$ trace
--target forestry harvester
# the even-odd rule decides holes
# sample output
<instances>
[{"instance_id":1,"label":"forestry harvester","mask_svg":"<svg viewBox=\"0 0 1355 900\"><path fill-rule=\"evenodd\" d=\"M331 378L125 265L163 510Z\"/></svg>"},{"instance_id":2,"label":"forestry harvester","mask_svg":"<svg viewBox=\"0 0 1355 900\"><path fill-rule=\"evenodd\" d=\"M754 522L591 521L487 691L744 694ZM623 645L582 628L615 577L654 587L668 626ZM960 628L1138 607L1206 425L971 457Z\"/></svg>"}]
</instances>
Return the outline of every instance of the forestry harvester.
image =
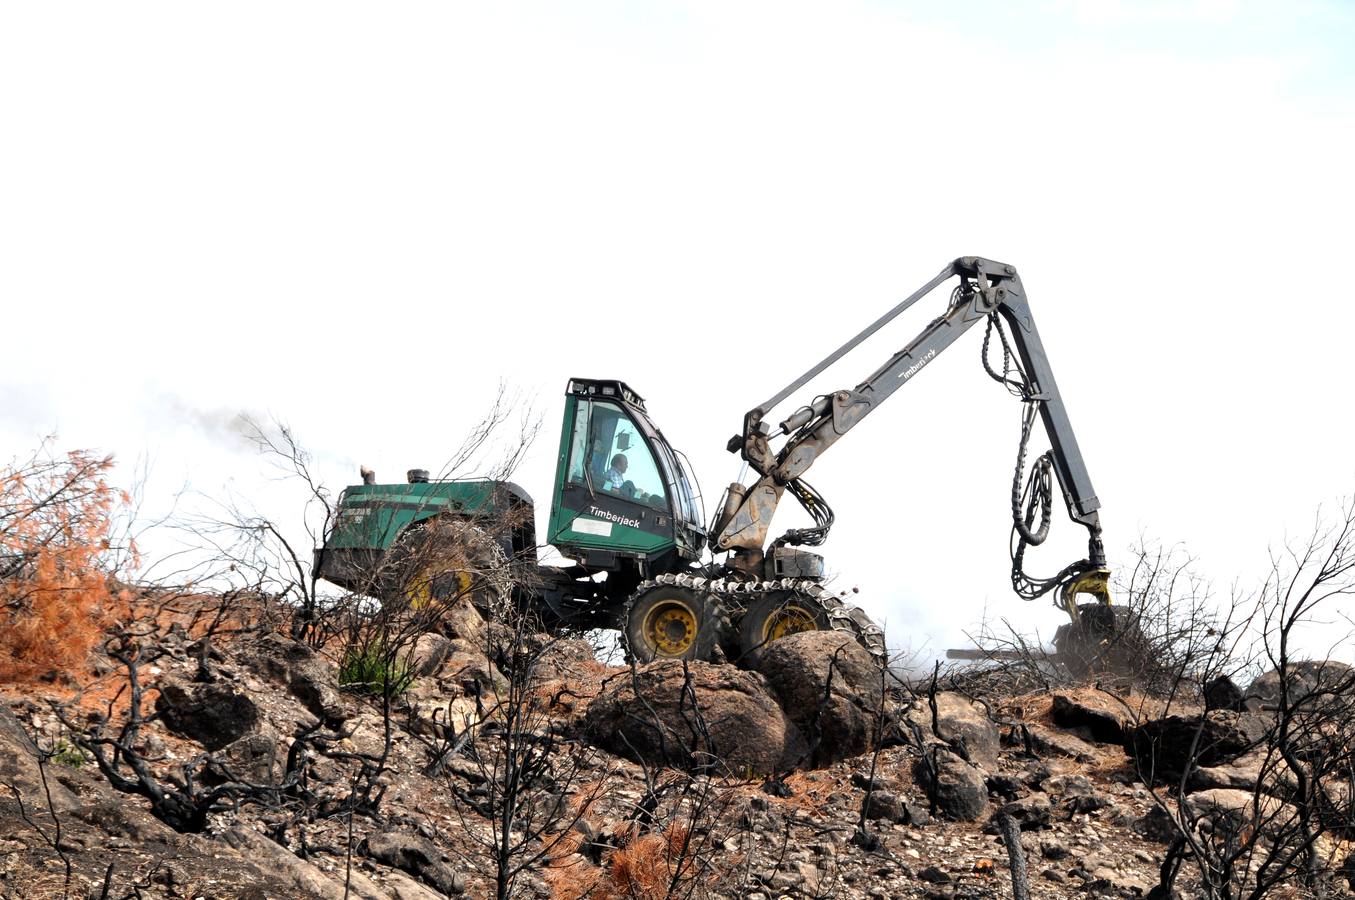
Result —
<instances>
[{"instance_id":1,"label":"forestry harvester","mask_svg":"<svg viewBox=\"0 0 1355 900\"><path fill-rule=\"evenodd\" d=\"M549 622L570 627L620 628L629 653L642 662L658 658L751 660L770 641L803 630L843 629L879 658L886 654L882 632L865 613L823 586L824 559L808 549L826 541L834 513L803 477L827 450L976 324L984 323L983 362L988 374L1023 402L1024 413L1012 494L1012 587L1027 601L1052 592L1073 620L1055 638L1060 653L1091 648L1114 625L1096 496L1015 268L983 258L965 257L952 262L926 284L768 400L749 410L727 448L745 460L753 475L728 487L712 521L706 524L689 466L651 419L643 397L622 381L578 378L568 381L547 539L571 565L539 566L532 498L516 484L492 480L430 480L424 470L411 470L407 484L356 484L342 492L336 522L316 560L318 575L347 589L391 599L469 594L490 613L496 598L525 605ZM816 397L773 426L770 412L922 297L955 278L946 312L856 387ZM1028 576L1022 566L1026 548L1046 540L1056 479L1070 518L1088 531L1088 554L1048 579ZM807 511L813 523L768 540L774 512L787 492ZM1036 421L1041 421L1051 448L1027 467L1027 446ZM492 571L514 572L496 587Z\"/></svg>"}]
</instances>

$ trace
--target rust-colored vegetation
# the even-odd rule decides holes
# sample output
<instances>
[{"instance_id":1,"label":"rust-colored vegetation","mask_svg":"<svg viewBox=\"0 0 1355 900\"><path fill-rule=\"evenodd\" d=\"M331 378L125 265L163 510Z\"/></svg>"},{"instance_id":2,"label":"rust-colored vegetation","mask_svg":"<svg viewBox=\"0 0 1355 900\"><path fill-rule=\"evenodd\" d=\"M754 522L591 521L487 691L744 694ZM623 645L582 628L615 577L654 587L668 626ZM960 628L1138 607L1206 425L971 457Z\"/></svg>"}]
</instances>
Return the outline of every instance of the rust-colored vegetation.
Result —
<instances>
[{"instance_id":1,"label":"rust-colored vegetation","mask_svg":"<svg viewBox=\"0 0 1355 900\"><path fill-rule=\"evenodd\" d=\"M91 648L97 643L115 604L129 601L118 577L121 569L135 558L131 547L114 548L112 531L115 511L130 499L106 482L113 459L75 450L63 456L40 455L0 470L0 681L53 680L58 674L82 667Z\"/></svg>"},{"instance_id":2,"label":"rust-colored vegetation","mask_svg":"<svg viewBox=\"0 0 1355 900\"><path fill-rule=\"evenodd\" d=\"M591 865L575 855L559 856L547 873L553 896L559 900L659 900L675 895L683 896L689 893L693 880L701 874L701 866L690 851L691 832L685 824L674 822L663 830L623 837L622 846L604 855L601 867Z\"/></svg>"}]
</instances>

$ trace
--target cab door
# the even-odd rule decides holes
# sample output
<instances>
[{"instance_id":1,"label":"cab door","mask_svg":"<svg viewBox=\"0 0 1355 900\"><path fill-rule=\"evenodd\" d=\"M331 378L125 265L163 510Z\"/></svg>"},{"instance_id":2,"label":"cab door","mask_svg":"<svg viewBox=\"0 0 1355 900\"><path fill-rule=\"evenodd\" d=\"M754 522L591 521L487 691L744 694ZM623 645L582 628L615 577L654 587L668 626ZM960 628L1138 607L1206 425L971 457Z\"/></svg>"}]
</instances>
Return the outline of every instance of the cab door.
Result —
<instances>
[{"instance_id":1,"label":"cab door","mask_svg":"<svg viewBox=\"0 0 1355 900\"><path fill-rule=\"evenodd\" d=\"M548 540L568 555L569 548L605 550L643 559L670 550L675 545L673 519L667 485L648 439L623 404L609 400L570 396L567 401Z\"/></svg>"}]
</instances>

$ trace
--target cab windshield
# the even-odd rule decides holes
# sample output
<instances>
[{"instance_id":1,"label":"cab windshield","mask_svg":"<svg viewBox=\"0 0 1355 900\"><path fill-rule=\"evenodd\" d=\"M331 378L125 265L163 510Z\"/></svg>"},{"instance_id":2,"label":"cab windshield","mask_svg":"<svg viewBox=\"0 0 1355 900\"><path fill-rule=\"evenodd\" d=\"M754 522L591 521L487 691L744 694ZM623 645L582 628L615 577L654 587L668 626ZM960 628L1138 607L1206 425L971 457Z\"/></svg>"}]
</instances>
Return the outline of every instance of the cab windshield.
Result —
<instances>
[{"instance_id":1,"label":"cab windshield","mask_svg":"<svg viewBox=\"0 0 1355 900\"><path fill-rule=\"evenodd\" d=\"M577 407L572 438L568 478L571 483L591 485L593 490L661 510L668 510L667 482L636 423L617 405L609 402L579 399Z\"/></svg>"}]
</instances>

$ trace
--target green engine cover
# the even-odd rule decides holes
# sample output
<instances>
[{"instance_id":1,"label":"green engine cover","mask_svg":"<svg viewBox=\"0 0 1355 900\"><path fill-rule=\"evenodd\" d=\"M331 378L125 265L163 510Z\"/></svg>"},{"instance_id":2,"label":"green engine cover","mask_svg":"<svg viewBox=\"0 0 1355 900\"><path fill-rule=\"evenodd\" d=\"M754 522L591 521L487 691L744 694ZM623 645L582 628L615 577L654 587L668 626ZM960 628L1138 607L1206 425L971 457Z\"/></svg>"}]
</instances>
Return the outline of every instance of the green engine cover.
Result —
<instances>
[{"instance_id":1,"label":"green engine cover","mask_svg":"<svg viewBox=\"0 0 1355 900\"><path fill-rule=\"evenodd\" d=\"M535 542L531 513L532 498L516 484L487 480L466 480L399 484L356 485L347 487L340 496L335 520L321 550L316 553L315 568L319 576L342 587L355 590L364 581L364 573L374 571L400 536L423 521L445 514L489 520L499 519L511 508L526 506L526 515L513 517L523 522L506 541L504 549L511 557L521 559L523 553L534 552Z\"/></svg>"}]
</instances>

